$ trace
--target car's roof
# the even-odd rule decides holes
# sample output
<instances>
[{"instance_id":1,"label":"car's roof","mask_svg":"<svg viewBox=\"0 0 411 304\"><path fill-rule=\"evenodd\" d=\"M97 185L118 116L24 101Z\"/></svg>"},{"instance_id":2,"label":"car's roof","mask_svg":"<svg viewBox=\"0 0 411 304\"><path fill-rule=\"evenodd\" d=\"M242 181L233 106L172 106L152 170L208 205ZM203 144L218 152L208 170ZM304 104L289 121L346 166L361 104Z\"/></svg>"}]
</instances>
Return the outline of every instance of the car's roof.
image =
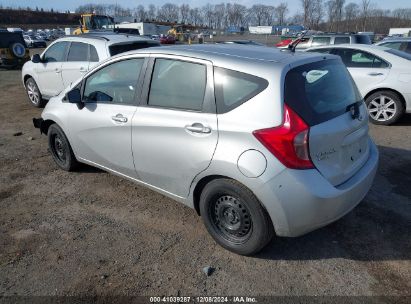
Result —
<instances>
[{"instance_id":1,"label":"car's roof","mask_svg":"<svg viewBox=\"0 0 411 304\"><path fill-rule=\"evenodd\" d=\"M272 77L274 70L280 72L285 69L290 69L295 66L325 59L338 59L339 57L334 55L303 52L292 52L288 50L280 50L273 47L269 47L250 45L228 44L199 44L195 45L184 45L166 46L140 49L119 54L107 60L112 60L119 57L145 54L150 55L165 55L178 56L210 61L215 66L231 69L241 72L250 73L264 77Z\"/></svg>"},{"instance_id":2,"label":"car's roof","mask_svg":"<svg viewBox=\"0 0 411 304\"><path fill-rule=\"evenodd\" d=\"M363 51L368 52L380 57L385 60L389 61L392 65L393 63L404 64L408 64L411 62L408 60L400 57L392 53L392 49L384 46L375 45L353 44L342 44L340 45L332 45L313 47L306 50L304 52L314 51L319 49L336 48L343 48L354 49Z\"/></svg>"},{"instance_id":3,"label":"car's roof","mask_svg":"<svg viewBox=\"0 0 411 304\"><path fill-rule=\"evenodd\" d=\"M336 48L348 48L361 50L368 51L377 51L377 52L389 50L390 48L382 46L375 45L369 44L339 44L335 45L327 45L312 47L307 50L319 49Z\"/></svg>"},{"instance_id":4,"label":"car's roof","mask_svg":"<svg viewBox=\"0 0 411 304\"><path fill-rule=\"evenodd\" d=\"M145 37L141 37L139 36L120 33L86 33L86 34L67 36L60 38L61 40L72 41L79 41L83 40L94 41L104 41L108 44L113 44L132 41L152 41L152 40Z\"/></svg>"},{"instance_id":5,"label":"car's roof","mask_svg":"<svg viewBox=\"0 0 411 304\"><path fill-rule=\"evenodd\" d=\"M399 37L400 38L396 37L391 38L385 39L376 43L376 45L379 45L384 43L401 42L411 42L411 37L401 37L403 38Z\"/></svg>"},{"instance_id":6,"label":"car's roof","mask_svg":"<svg viewBox=\"0 0 411 304\"><path fill-rule=\"evenodd\" d=\"M144 53L177 55L209 60L211 61L215 60L232 58L245 59L268 62L283 62L296 57L302 58L303 57L314 57L316 56L307 55L307 53L297 52L294 53L287 50L280 50L276 48L251 45L229 44L205 44L201 45L188 45L166 46L159 48L151 48L128 52L131 53Z\"/></svg>"}]
</instances>

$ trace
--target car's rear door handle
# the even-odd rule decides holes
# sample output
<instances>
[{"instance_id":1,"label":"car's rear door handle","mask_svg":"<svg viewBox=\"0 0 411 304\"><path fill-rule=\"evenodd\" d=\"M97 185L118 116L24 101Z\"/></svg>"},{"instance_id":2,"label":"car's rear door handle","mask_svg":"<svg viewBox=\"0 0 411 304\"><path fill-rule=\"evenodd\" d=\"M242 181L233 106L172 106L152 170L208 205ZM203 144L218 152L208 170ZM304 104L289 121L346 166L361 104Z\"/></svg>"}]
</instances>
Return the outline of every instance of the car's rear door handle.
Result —
<instances>
[{"instance_id":1,"label":"car's rear door handle","mask_svg":"<svg viewBox=\"0 0 411 304\"><path fill-rule=\"evenodd\" d=\"M85 67L80 67L80 72L86 72L87 71Z\"/></svg>"},{"instance_id":2,"label":"car's rear door handle","mask_svg":"<svg viewBox=\"0 0 411 304\"><path fill-rule=\"evenodd\" d=\"M207 127L200 123L192 123L194 124L185 126L185 129L191 132L196 133L202 133L206 134L211 133L211 128L209 127Z\"/></svg>"},{"instance_id":3,"label":"car's rear door handle","mask_svg":"<svg viewBox=\"0 0 411 304\"><path fill-rule=\"evenodd\" d=\"M116 116L112 116L112 120L116 122L119 122L124 123L128 121L127 117L125 117L121 114L117 114Z\"/></svg>"},{"instance_id":4,"label":"car's rear door handle","mask_svg":"<svg viewBox=\"0 0 411 304\"><path fill-rule=\"evenodd\" d=\"M377 72L372 72L367 75L372 76L381 76L385 74L378 72Z\"/></svg>"}]
</instances>

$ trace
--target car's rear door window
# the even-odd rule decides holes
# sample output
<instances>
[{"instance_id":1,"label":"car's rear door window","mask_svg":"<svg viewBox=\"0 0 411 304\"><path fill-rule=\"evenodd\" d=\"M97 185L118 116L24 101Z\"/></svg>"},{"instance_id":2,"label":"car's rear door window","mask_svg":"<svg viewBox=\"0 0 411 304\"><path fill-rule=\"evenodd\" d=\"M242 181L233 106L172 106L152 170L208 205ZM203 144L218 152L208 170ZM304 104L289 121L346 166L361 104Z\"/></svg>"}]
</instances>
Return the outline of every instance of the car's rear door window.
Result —
<instances>
[{"instance_id":1,"label":"car's rear door window","mask_svg":"<svg viewBox=\"0 0 411 304\"><path fill-rule=\"evenodd\" d=\"M90 44L89 47L89 54L90 54L89 58L90 62L97 62L99 61L99 57L95 47L94 46Z\"/></svg>"},{"instance_id":2,"label":"car's rear door window","mask_svg":"<svg viewBox=\"0 0 411 304\"><path fill-rule=\"evenodd\" d=\"M242 104L263 91L268 85L268 81L262 78L252 75L215 66L214 71L215 93L217 105L217 111L219 114L228 112Z\"/></svg>"},{"instance_id":3,"label":"car's rear door window","mask_svg":"<svg viewBox=\"0 0 411 304\"><path fill-rule=\"evenodd\" d=\"M339 48L334 52L341 57L345 65L350 68L385 68L389 66L389 64L380 58L374 55L364 51L352 49L343 48Z\"/></svg>"},{"instance_id":4,"label":"car's rear door window","mask_svg":"<svg viewBox=\"0 0 411 304\"><path fill-rule=\"evenodd\" d=\"M331 40L331 37L313 37L312 41L312 45L311 45L312 47L317 46L325 45L329 45Z\"/></svg>"},{"instance_id":5,"label":"car's rear door window","mask_svg":"<svg viewBox=\"0 0 411 304\"><path fill-rule=\"evenodd\" d=\"M72 42L69 51L67 61L72 62L83 62L88 61L89 47L89 45L85 43L79 42Z\"/></svg>"},{"instance_id":6,"label":"car's rear door window","mask_svg":"<svg viewBox=\"0 0 411 304\"><path fill-rule=\"evenodd\" d=\"M149 94L148 105L158 107L174 109L179 109L195 111L201 111L203 106L206 84L206 66L198 63L168 59L156 59L153 72Z\"/></svg>"},{"instance_id":7,"label":"car's rear door window","mask_svg":"<svg viewBox=\"0 0 411 304\"><path fill-rule=\"evenodd\" d=\"M338 45L339 44L349 44L350 42L350 37L335 37L334 40L334 44Z\"/></svg>"},{"instance_id":8,"label":"car's rear door window","mask_svg":"<svg viewBox=\"0 0 411 304\"><path fill-rule=\"evenodd\" d=\"M350 105L354 104L362 99L349 73L344 65L337 59L330 59L299 66L290 70L287 74L285 80L285 102L305 120L311 126L318 124L336 117L348 111Z\"/></svg>"}]
</instances>

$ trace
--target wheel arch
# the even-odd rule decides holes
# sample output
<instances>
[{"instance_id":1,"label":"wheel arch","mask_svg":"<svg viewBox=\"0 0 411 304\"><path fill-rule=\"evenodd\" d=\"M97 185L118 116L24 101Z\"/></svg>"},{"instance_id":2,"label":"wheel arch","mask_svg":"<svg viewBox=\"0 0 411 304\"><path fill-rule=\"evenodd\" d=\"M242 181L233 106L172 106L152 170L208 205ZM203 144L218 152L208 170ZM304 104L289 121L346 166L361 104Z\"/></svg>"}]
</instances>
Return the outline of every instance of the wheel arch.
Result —
<instances>
[{"instance_id":1,"label":"wheel arch","mask_svg":"<svg viewBox=\"0 0 411 304\"><path fill-rule=\"evenodd\" d=\"M265 205L258 199L257 195L255 195L254 191L238 179L223 175L216 174L212 175L208 175L201 178L196 184L193 191L193 206L196 212L199 216L201 216L199 204L200 202L200 197L203 190L208 183L217 179L228 179L233 180L241 184L254 194L255 197L257 198L261 205L264 210L268 213L268 211Z\"/></svg>"},{"instance_id":2,"label":"wheel arch","mask_svg":"<svg viewBox=\"0 0 411 304\"><path fill-rule=\"evenodd\" d=\"M35 78L29 74L25 74L27 75L24 75L23 80L25 85L26 81L30 78L34 78L33 79Z\"/></svg>"},{"instance_id":3,"label":"wheel arch","mask_svg":"<svg viewBox=\"0 0 411 304\"><path fill-rule=\"evenodd\" d=\"M396 90L391 88L387 88L381 87L382 88L377 88L372 90L365 95L364 100L365 100L370 96L375 93L381 91L388 91L397 94L400 98L400 100L405 110L406 106L406 101L404 97L400 92Z\"/></svg>"},{"instance_id":4,"label":"wheel arch","mask_svg":"<svg viewBox=\"0 0 411 304\"><path fill-rule=\"evenodd\" d=\"M45 119L47 120L43 120L43 122L41 124L40 129L41 133L45 134L46 136L48 133L48 131L49 127L53 124L55 124L60 125L57 122L51 119Z\"/></svg>"}]
</instances>

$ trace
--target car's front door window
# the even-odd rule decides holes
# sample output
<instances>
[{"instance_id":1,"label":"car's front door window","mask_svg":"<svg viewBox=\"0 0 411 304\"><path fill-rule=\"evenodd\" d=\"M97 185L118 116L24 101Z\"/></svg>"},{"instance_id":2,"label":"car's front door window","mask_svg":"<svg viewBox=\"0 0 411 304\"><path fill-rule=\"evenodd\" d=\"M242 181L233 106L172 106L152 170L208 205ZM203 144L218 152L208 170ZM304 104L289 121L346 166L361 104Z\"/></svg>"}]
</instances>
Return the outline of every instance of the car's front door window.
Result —
<instances>
[{"instance_id":1,"label":"car's front door window","mask_svg":"<svg viewBox=\"0 0 411 304\"><path fill-rule=\"evenodd\" d=\"M83 100L88 103L92 102L113 104L133 104L138 80L144 60L143 58L138 58L136 59L132 59L120 61L109 65L99 70L87 78L83 95Z\"/></svg>"},{"instance_id":2,"label":"car's front door window","mask_svg":"<svg viewBox=\"0 0 411 304\"><path fill-rule=\"evenodd\" d=\"M62 42L58 42L54 44L45 52L43 56L43 60L46 62L60 62L65 61L66 57L67 49L69 42L64 41Z\"/></svg>"}]
</instances>

